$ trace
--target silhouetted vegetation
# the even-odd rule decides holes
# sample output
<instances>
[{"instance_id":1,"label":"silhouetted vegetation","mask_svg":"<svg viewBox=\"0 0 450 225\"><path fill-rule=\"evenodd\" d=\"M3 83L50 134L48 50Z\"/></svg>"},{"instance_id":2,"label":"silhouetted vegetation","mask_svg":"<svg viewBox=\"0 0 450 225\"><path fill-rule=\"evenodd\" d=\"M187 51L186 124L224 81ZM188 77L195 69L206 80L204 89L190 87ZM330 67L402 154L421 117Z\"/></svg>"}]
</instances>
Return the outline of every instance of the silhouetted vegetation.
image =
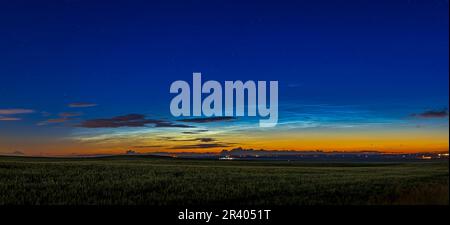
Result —
<instances>
[{"instance_id":1,"label":"silhouetted vegetation","mask_svg":"<svg viewBox=\"0 0 450 225\"><path fill-rule=\"evenodd\" d=\"M221 205L225 204L236 205L348 205L383 204L448 204L449 161L370 163L338 163L253 161L249 162L237 161L189 160L132 156L117 157L70 159L36 158L16 157L0 157L0 204L93 204L108 205L112 204L129 205Z\"/></svg>"}]
</instances>

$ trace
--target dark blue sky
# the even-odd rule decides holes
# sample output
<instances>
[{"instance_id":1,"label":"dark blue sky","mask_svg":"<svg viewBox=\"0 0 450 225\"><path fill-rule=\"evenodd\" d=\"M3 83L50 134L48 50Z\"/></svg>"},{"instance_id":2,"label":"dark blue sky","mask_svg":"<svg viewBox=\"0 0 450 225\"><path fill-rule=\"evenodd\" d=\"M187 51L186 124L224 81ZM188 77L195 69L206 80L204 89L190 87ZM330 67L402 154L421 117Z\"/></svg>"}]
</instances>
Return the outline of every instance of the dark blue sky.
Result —
<instances>
[{"instance_id":1,"label":"dark blue sky","mask_svg":"<svg viewBox=\"0 0 450 225\"><path fill-rule=\"evenodd\" d=\"M192 80L192 72L203 72L203 79L226 80L280 80L280 104L286 108L298 104L324 104L336 106L356 105L376 112L376 117L399 118L429 110L441 110L448 107L448 25L448 0L340 1L201 1L18 1L0 2L0 109L31 109L37 112L52 115L67 111L67 105L76 102L97 103L96 109L88 108L80 119L117 116L129 113L169 116L169 84L177 79ZM28 119L0 125L0 133L6 134L5 129L18 130L42 120L37 113Z\"/></svg>"}]
</instances>

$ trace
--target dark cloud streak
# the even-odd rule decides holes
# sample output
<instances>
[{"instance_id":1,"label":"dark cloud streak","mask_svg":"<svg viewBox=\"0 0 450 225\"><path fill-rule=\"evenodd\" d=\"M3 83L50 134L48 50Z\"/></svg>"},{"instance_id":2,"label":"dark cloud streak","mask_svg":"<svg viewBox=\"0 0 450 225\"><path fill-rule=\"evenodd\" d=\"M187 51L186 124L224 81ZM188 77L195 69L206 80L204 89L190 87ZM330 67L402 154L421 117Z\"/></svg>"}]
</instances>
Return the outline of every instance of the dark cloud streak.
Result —
<instances>
[{"instance_id":1,"label":"dark cloud streak","mask_svg":"<svg viewBox=\"0 0 450 225\"><path fill-rule=\"evenodd\" d=\"M421 118L425 119L430 118L444 118L448 117L449 114L448 109L445 109L441 110L431 110L427 111L417 114L413 114L410 116L417 118Z\"/></svg>"},{"instance_id":2,"label":"dark cloud streak","mask_svg":"<svg viewBox=\"0 0 450 225\"><path fill-rule=\"evenodd\" d=\"M74 108L84 108L97 106L98 105L94 103L82 102L77 102L73 103L71 103L67 106L69 107Z\"/></svg>"},{"instance_id":3,"label":"dark cloud streak","mask_svg":"<svg viewBox=\"0 0 450 225\"><path fill-rule=\"evenodd\" d=\"M226 147L230 147L230 145L222 143L199 143L201 144L185 145L176 146L169 148L172 149L204 149L211 148Z\"/></svg>"},{"instance_id":4,"label":"dark cloud streak","mask_svg":"<svg viewBox=\"0 0 450 225\"><path fill-rule=\"evenodd\" d=\"M118 116L110 118L102 119L95 119L83 121L81 124L77 125L78 127L89 128L109 128L132 127L143 127L147 125L152 125L159 128L165 127L180 128L193 128L193 126L186 125L182 124L177 124L169 121L153 119L145 119L145 115L139 114L127 114L129 115Z\"/></svg>"}]
</instances>

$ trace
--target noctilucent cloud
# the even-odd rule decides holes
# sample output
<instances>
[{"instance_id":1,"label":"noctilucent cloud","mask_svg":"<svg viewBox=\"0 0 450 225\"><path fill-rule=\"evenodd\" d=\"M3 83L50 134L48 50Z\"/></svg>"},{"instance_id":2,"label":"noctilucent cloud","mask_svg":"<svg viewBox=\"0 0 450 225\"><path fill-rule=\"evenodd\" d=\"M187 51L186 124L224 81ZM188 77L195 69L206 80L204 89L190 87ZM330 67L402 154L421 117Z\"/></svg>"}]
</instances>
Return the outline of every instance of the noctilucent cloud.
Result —
<instances>
[{"instance_id":1,"label":"noctilucent cloud","mask_svg":"<svg viewBox=\"0 0 450 225\"><path fill-rule=\"evenodd\" d=\"M286 150L414 152L448 151L449 16L447 0L354 1L344 4L338 1L280 1L276 3L267 1L134 1L130 2L76 1L1 1L0 9L0 154L73 155L122 153L130 149L139 152L178 152L183 151L214 152L238 147L259 149ZM277 126L270 128L259 127L259 117L173 117L170 112L170 102L174 95L169 92L170 84L177 80L192 81L192 72L201 72L204 80L227 81L246 80L279 82L279 109Z\"/></svg>"}]
</instances>

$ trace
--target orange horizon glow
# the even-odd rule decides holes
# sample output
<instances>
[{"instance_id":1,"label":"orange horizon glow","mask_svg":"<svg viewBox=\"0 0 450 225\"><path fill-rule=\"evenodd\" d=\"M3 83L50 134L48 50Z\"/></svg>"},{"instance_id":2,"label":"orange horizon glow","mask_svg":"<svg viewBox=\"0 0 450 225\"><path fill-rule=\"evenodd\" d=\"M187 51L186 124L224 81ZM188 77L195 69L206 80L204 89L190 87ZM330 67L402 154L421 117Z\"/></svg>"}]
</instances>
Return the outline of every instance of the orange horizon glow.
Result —
<instances>
[{"instance_id":1,"label":"orange horizon glow","mask_svg":"<svg viewBox=\"0 0 450 225\"><path fill-rule=\"evenodd\" d=\"M173 149L184 138L183 144L195 144L195 141L188 141L192 136L172 134L180 140L175 141L169 140L164 141L131 136L127 138L111 138L107 140L95 141L54 141L47 143L39 140L23 142L19 140L15 144L17 149L32 149L32 151L24 151L24 155L37 156L62 156L81 155L116 154L123 154L128 150L132 150L138 153L166 152L170 153L183 152L213 153L240 147L244 149L267 150L319 151L328 152L336 151L343 152L375 151L385 153L416 153L449 152L448 132L430 132L426 133L418 132L405 132L401 134L394 132L355 132L337 133L329 132L307 133L302 134L285 132L273 132L249 133L245 135L239 134L224 134L206 135L210 137L215 137L218 141L226 143L237 143L232 145L224 147L198 148L191 148ZM8 147L0 145L0 153L8 153Z\"/></svg>"}]
</instances>

